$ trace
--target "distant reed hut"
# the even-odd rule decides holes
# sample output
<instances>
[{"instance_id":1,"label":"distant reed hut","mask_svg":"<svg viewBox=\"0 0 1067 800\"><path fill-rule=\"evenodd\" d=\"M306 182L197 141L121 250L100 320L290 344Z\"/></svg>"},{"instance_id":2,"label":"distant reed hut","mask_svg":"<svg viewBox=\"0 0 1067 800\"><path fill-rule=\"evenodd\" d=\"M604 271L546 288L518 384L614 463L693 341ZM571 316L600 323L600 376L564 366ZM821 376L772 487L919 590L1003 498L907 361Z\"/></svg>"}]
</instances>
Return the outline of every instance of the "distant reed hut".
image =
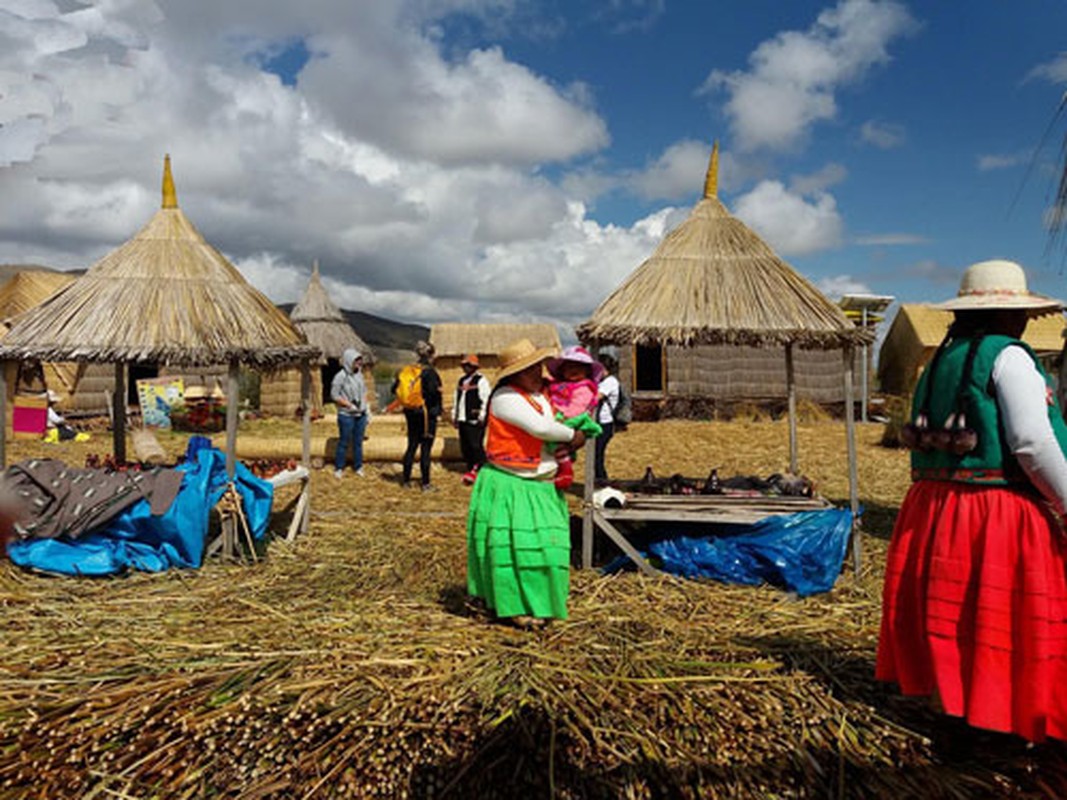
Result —
<instances>
[{"instance_id":1,"label":"distant reed hut","mask_svg":"<svg viewBox=\"0 0 1067 800\"><path fill-rule=\"evenodd\" d=\"M311 369L311 396L313 413L321 414L325 404L333 402L329 394L332 379L341 367L340 358L345 349L354 348L363 354L364 366L363 373L373 411L375 394L373 370L376 356L346 320L341 310L328 296L322 284L318 264L316 260L306 292L290 313L289 318L295 328L303 333L309 344L318 348L322 354ZM260 387L260 409L266 413L289 418L302 413L300 368L288 367L283 369L265 373L262 377Z\"/></svg>"},{"instance_id":2,"label":"distant reed hut","mask_svg":"<svg viewBox=\"0 0 1067 800\"><path fill-rule=\"evenodd\" d=\"M106 364L69 362L41 362L36 359L4 362L4 375L8 401L13 401L17 395L38 395L51 390L58 396L58 405L66 416L79 417L109 414L115 384L113 368ZM14 323L18 316L38 306L58 291L73 282L78 276L70 273L51 270L29 269L14 274L0 289L0 339ZM168 375L182 378L186 386L204 386L209 390L220 389L227 369L224 365L172 368L141 364L132 366L126 400L133 405L137 402L135 381L140 378L164 377Z\"/></svg>"},{"instance_id":3,"label":"distant reed hut","mask_svg":"<svg viewBox=\"0 0 1067 800\"><path fill-rule=\"evenodd\" d=\"M878 377L880 390L886 394L906 396L911 394L923 369L932 357L954 318L954 314L923 304L901 304L892 322L879 352ZM1052 314L1030 320L1022 339L1031 346L1047 371L1053 375L1057 374L1057 363L1064 345L1065 320L1063 314Z\"/></svg>"},{"instance_id":4,"label":"distant reed hut","mask_svg":"<svg viewBox=\"0 0 1067 800\"><path fill-rule=\"evenodd\" d=\"M49 270L28 269L14 274L0 289L0 339L9 330L15 318L38 305L52 295L75 280L76 276L68 273ZM79 365L75 363L40 362L36 358L17 361L5 361L3 365L8 402L12 401L17 394L38 394L51 390L62 398L68 398L73 392L77 384Z\"/></svg>"},{"instance_id":5,"label":"distant reed hut","mask_svg":"<svg viewBox=\"0 0 1067 800\"><path fill-rule=\"evenodd\" d=\"M495 382L496 372L499 365L499 352L508 344L522 338L528 338L537 347L549 347L560 351L561 343L558 331L554 325L546 323L514 324L468 323L441 323L431 326L430 343L434 346L436 353L435 367L441 376L445 392L445 406L451 408L453 392L462 373L460 362L469 352L478 355L481 370L491 382Z\"/></svg>"},{"instance_id":6,"label":"distant reed hut","mask_svg":"<svg viewBox=\"0 0 1067 800\"><path fill-rule=\"evenodd\" d=\"M667 234L654 253L599 305L590 318L576 329L580 339L592 348L615 347L619 355L619 379L632 390L637 414L648 418L713 414L738 402L784 402L791 396L825 404L844 404L844 365L862 369L852 354L854 345L870 340L870 334L857 328L834 303L778 256L755 232L729 213L717 197L717 144L708 167L704 195L686 221Z\"/></svg>"},{"instance_id":7,"label":"distant reed hut","mask_svg":"<svg viewBox=\"0 0 1067 800\"><path fill-rule=\"evenodd\" d=\"M0 342L0 360L36 359L45 362L103 363L114 365L114 453L121 461L126 457L127 384L139 368L155 369L210 365L226 367L228 467L232 474L236 436L239 368L242 363L262 371L293 363L304 363L310 391L310 362L320 354L269 299L252 287L232 264L204 239L179 208L168 155L164 162L161 208L134 237L99 260L82 276L18 318ZM309 440L310 426L305 418L305 439ZM0 435L0 462L4 455Z\"/></svg>"}]
</instances>

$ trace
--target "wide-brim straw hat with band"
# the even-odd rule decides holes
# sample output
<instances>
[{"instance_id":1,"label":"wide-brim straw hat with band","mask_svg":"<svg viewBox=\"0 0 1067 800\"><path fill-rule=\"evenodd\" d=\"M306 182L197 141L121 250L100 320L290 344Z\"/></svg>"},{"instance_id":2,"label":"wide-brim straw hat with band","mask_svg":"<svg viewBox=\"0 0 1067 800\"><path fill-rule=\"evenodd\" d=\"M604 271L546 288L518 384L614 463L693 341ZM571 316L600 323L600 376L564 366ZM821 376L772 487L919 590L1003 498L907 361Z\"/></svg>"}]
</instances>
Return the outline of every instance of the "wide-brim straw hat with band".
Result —
<instances>
[{"instance_id":1,"label":"wide-brim straw hat with band","mask_svg":"<svg viewBox=\"0 0 1067 800\"><path fill-rule=\"evenodd\" d=\"M1016 263L1005 260L990 260L973 264L964 272L957 297L935 305L938 309L950 311L1007 310L1026 310L1032 318L1054 313L1064 308L1064 302L1028 290L1025 273L1022 267Z\"/></svg>"},{"instance_id":2,"label":"wide-brim straw hat with band","mask_svg":"<svg viewBox=\"0 0 1067 800\"><path fill-rule=\"evenodd\" d=\"M557 355L557 350L552 347L537 348L527 337L511 343L503 348L499 354L499 366L497 374L498 380L518 373L533 365L544 361Z\"/></svg>"}]
</instances>

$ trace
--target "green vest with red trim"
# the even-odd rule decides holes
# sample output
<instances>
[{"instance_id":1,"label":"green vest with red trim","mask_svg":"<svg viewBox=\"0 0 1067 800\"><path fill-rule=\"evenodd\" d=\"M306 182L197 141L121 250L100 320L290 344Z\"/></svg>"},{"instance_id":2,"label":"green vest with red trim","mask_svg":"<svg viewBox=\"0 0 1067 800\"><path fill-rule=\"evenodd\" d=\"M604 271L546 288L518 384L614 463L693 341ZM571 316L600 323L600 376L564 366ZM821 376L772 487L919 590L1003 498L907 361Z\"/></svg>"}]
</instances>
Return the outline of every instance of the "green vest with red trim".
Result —
<instances>
[{"instance_id":1,"label":"green vest with red trim","mask_svg":"<svg viewBox=\"0 0 1067 800\"><path fill-rule=\"evenodd\" d=\"M978 444L974 450L962 455L936 450L911 452L913 479L936 479L999 485L1027 481L1025 475L1006 444L992 381L992 370L997 357L1008 346L1021 346L1033 359L1036 367L1048 386L1048 377L1030 347L1020 340L1001 335L985 335L977 347L969 375L963 375L971 338L962 338L949 343L934 366L933 361L923 373L916 388L911 418L914 423L922 410L920 406L926 396L928 382L932 380L927 411L930 429L942 428L950 415L957 410L957 400L962 382L961 409L966 416L967 426L978 433ZM1049 419L1061 449L1067 451L1067 428L1050 387L1047 395Z\"/></svg>"}]
</instances>

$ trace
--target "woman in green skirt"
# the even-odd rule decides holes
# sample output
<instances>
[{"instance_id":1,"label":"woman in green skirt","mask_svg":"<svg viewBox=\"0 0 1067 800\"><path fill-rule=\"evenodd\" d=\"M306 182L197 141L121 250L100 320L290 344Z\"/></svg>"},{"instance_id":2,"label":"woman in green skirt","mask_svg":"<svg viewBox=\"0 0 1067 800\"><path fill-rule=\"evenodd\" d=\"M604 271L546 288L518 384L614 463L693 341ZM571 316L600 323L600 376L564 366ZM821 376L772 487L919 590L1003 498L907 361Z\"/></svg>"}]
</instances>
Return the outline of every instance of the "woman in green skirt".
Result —
<instances>
[{"instance_id":1,"label":"woman in green skirt","mask_svg":"<svg viewBox=\"0 0 1067 800\"><path fill-rule=\"evenodd\" d=\"M501 350L497 385L490 399L487 420L486 464L479 471L471 497L467 529L468 551L468 592L483 601L498 618L522 628L539 628L552 619L566 619L570 561L569 515L566 501L553 482L557 468L556 453L561 447L576 451L584 442L586 435L555 420L553 410L543 390L543 362L557 353L551 348L537 348L527 339L518 340Z\"/></svg>"}]
</instances>

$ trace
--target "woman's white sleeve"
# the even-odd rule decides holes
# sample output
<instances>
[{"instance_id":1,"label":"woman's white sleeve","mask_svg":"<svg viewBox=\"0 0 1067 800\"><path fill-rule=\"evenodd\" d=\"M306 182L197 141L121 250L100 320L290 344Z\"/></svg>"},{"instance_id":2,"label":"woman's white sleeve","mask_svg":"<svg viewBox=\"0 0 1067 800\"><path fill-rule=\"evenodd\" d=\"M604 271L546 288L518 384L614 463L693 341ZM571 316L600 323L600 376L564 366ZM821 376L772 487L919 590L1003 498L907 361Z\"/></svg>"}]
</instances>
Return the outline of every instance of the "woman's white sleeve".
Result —
<instances>
[{"instance_id":1,"label":"woman's white sleeve","mask_svg":"<svg viewBox=\"0 0 1067 800\"><path fill-rule=\"evenodd\" d=\"M1048 386L1029 355L1022 347L1012 346L1004 349L996 359L992 373L992 378L1002 419L1007 445L1032 483L1053 505L1058 514L1064 514L1067 509L1067 461L1054 434L1048 415Z\"/></svg>"},{"instance_id":2,"label":"woman's white sleeve","mask_svg":"<svg viewBox=\"0 0 1067 800\"><path fill-rule=\"evenodd\" d=\"M492 411L495 417L515 425L543 441L556 442L570 442L574 436L574 430L551 418L536 411L525 398L516 392L507 392L500 391L492 398ZM541 402L547 407L547 400L542 398Z\"/></svg>"}]
</instances>

